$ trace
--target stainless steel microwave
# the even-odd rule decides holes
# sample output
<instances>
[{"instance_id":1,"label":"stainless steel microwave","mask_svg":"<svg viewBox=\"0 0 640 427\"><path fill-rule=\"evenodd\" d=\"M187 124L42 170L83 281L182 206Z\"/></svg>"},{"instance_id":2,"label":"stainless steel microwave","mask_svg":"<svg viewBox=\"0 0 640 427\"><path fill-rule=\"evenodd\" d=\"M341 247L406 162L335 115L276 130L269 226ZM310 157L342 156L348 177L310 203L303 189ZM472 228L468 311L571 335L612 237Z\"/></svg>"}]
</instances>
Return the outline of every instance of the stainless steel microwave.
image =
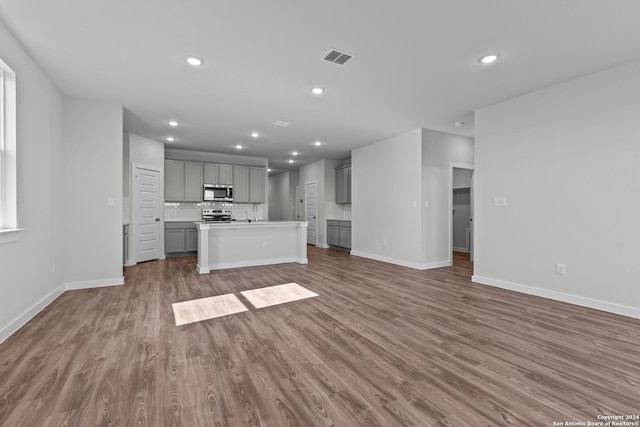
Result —
<instances>
[{"instance_id":1,"label":"stainless steel microwave","mask_svg":"<svg viewBox=\"0 0 640 427\"><path fill-rule=\"evenodd\" d=\"M233 202L233 186L229 185L204 184L203 199L206 202Z\"/></svg>"}]
</instances>

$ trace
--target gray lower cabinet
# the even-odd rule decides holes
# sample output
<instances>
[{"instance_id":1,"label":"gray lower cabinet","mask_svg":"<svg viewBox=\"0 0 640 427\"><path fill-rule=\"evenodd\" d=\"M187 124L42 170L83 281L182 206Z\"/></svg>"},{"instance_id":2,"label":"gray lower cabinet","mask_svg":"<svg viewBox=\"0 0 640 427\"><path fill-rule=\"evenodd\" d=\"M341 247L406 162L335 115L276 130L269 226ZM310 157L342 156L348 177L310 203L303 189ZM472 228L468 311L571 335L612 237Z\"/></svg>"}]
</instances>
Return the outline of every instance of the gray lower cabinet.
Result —
<instances>
[{"instance_id":1,"label":"gray lower cabinet","mask_svg":"<svg viewBox=\"0 0 640 427\"><path fill-rule=\"evenodd\" d=\"M129 224L127 224L123 226L123 264L126 264L129 257Z\"/></svg>"},{"instance_id":2,"label":"gray lower cabinet","mask_svg":"<svg viewBox=\"0 0 640 427\"><path fill-rule=\"evenodd\" d=\"M351 221L337 220L327 220L327 241L328 245L342 248L351 249Z\"/></svg>"},{"instance_id":3,"label":"gray lower cabinet","mask_svg":"<svg viewBox=\"0 0 640 427\"><path fill-rule=\"evenodd\" d=\"M340 229L339 242L339 246L346 248L351 249L351 221L340 221Z\"/></svg>"},{"instance_id":4,"label":"gray lower cabinet","mask_svg":"<svg viewBox=\"0 0 640 427\"><path fill-rule=\"evenodd\" d=\"M339 246L340 240L339 241L340 236L340 232L339 221L335 220L327 220L327 244L331 246Z\"/></svg>"},{"instance_id":5,"label":"gray lower cabinet","mask_svg":"<svg viewBox=\"0 0 640 427\"><path fill-rule=\"evenodd\" d=\"M190 228L186 230L185 242L185 246L186 252L197 252L198 248L198 232L197 228Z\"/></svg>"},{"instance_id":6,"label":"gray lower cabinet","mask_svg":"<svg viewBox=\"0 0 640 427\"><path fill-rule=\"evenodd\" d=\"M198 231L196 225L192 222L169 222L165 224L165 253L169 256L177 256L191 254L198 251Z\"/></svg>"}]
</instances>

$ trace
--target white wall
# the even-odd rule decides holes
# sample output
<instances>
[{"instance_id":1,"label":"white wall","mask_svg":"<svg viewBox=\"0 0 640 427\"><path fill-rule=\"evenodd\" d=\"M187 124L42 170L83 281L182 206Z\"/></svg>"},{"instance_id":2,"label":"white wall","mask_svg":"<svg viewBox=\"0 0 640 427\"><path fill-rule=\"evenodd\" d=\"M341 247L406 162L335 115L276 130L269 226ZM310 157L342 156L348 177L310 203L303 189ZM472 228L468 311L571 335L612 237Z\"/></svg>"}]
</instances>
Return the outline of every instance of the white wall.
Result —
<instances>
[{"instance_id":1,"label":"white wall","mask_svg":"<svg viewBox=\"0 0 640 427\"><path fill-rule=\"evenodd\" d=\"M122 207L123 111L120 105L66 97L64 103L64 146L63 196L65 210L63 223L64 237L61 249L64 255L63 264L63 280L67 288L75 288L123 284L122 265ZM113 205L108 204L109 199L113 200Z\"/></svg>"},{"instance_id":2,"label":"white wall","mask_svg":"<svg viewBox=\"0 0 640 427\"><path fill-rule=\"evenodd\" d=\"M23 228L18 241L0 245L0 281L2 285L2 297L0 301L0 343L4 340L50 302L62 293L62 256L60 251L62 210L62 130L63 96L39 68L0 20L0 58L15 71L17 88L17 195L18 227Z\"/></svg>"},{"instance_id":3,"label":"white wall","mask_svg":"<svg viewBox=\"0 0 640 427\"><path fill-rule=\"evenodd\" d=\"M477 111L475 119L476 132L475 209L476 244L474 281L599 308L640 318L640 294L638 287L640 268L637 224L640 215L640 60L548 88ZM507 207L493 207L494 197L507 197ZM556 275L556 263L566 264L566 275Z\"/></svg>"},{"instance_id":4,"label":"white wall","mask_svg":"<svg viewBox=\"0 0 640 427\"><path fill-rule=\"evenodd\" d=\"M289 190L290 184L290 176L289 172L283 172L275 175L270 175L268 179L269 185L268 195L269 197L269 218L273 220L282 220L291 219L288 214L290 202L290 194Z\"/></svg>"},{"instance_id":5,"label":"white wall","mask_svg":"<svg viewBox=\"0 0 640 427\"><path fill-rule=\"evenodd\" d=\"M464 188L469 188L471 183L472 170L466 169L454 168L453 173L453 189ZM473 146L471 149L471 154L473 157Z\"/></svg>"},{"instance_id":6,"label":"white wall","mask_svg":"<svg viewBox=\"0 0 640 427\"><path fill-rule=\"evenodd\" d=\"M289 210L287 219L292 220L298 220L295 215L296 195L296 187L300 185L299 170L289 171ZM269 213L270 216L270 210Z\"/></svg>"},{"instance_id":7,"label":"white wall","mask_svg":"<svg viewBox=\"0 0 640 427\"><path fill-rule=\"evenodd\" d=\"M422 268L422 184L422 129L417 129L352 151L352 254L417 268Z\"/></svg>"},{"instance_id":8,"label":"white wall","mask_svg":"<svg viewBox=\"0 0 640 427\"><path fill-rule=\"evenodd\" d=\"M471 138L426 129L422 129L422 180L424 201L428 203L428 208L425 204L423 220L423 256L422 261L425 269L450 265L452 261L450 249L451 229L449 224L450 218L450 191L449 176L451 163L473 165L474 161L474 144Z\"/></svg>"}]
</instances>

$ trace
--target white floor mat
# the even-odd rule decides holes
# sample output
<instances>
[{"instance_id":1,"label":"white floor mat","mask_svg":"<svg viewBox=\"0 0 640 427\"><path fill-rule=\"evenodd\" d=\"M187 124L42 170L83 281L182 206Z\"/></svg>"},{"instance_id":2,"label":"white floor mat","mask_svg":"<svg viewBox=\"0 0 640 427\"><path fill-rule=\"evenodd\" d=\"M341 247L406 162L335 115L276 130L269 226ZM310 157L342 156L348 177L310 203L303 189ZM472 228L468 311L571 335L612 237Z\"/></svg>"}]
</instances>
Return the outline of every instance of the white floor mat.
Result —
<instances>
[{"instance_id":1,"label":"white floor mat","mask_svg":"<svg viewBox=\"0 0 640 427\"><path fill-rule=\"evenodd\" d=\"M224 295L211 297L181 302L172 304L176 326L215 318L242 312L249 310L234 294L226 294Z\"/></svg>"},{"instance_id":2,"label":"white floor mat","mask_svg":"<svg viewBox=\"0 0 640 427\"><path fill-rule=\"evenodd\" d=\"M317 296L319 295L307 289L296 283L286 283L288 284L279 285L240 292L256 309L300 300Z\"/></svg>"}]
</instances>

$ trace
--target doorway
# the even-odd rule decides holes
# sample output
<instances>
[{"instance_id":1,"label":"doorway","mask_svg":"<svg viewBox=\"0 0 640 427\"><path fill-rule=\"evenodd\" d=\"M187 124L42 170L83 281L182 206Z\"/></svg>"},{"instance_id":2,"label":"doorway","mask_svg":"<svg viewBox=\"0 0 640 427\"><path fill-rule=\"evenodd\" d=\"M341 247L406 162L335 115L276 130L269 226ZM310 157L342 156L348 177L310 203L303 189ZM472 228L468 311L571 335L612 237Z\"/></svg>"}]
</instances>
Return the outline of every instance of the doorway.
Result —
<instances>
[{"instance_id":1,"label":"doorway","mask_svg":"<svg viewBox=\"0 0 640 427\"><path fill-rule=\"evenodd\" d=\"M142 262L160 258L160 234L159 236L161 203L160 192L160 171L154 169L141 166L133 166L132 183L133 188L132 195L132 226L134 263Z\"/></svg>"},{"instance_id":2,"label":"doorway","mask_svg":"<svg viewBox=\"0 0 640 427\"><path fill-rule=\"evenodd\" d=\"M315 181L305 182L305 219L308 223L307 232L307 244L316 245L317 227L317 182Z\"/></svg>"},{"instance_id":3,"label":"doorway","mask_svg":"<svg viewBox=\"0 0 640 427\"><path fill-rule=\"evenodd\" d=\"M450 204L449 207L450 216L449 221L450 228L449 237L449 248L452 264L454 259L454 251L458 258L463 254L468 254L469 261L473 261L473 243L474 239L473 220L473 165L459 164L450 164L449 195Z\"/></svg>"}]
</instances>

